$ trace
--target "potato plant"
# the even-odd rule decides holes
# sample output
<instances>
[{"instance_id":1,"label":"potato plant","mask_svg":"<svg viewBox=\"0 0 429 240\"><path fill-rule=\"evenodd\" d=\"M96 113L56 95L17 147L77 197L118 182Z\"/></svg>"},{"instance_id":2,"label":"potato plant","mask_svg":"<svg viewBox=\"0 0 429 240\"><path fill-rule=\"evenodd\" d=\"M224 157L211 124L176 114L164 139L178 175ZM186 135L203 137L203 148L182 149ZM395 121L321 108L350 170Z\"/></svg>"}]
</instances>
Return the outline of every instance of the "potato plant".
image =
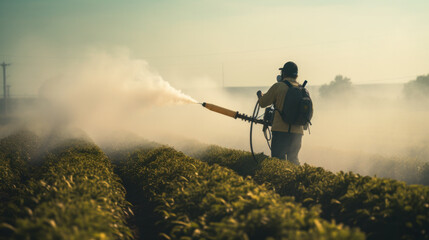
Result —
<instances>
[{"instance_id":1,"label":"potato plant","mask_svg":"<svg viewBox=\"0 0 429 240\"><path fill-rule=\"evenodd\" d=\"M17 202L15 207L22 210L15 221L2 225L8 227L12 232L10 238L15 239L132 239L131 230L126 225L126 218L130 213L129 204L125 199L125 191L118 178L114 173L110 162L97 146L91 143L80 140L69 140L61 144L54 149L48 152L44 158L41 166L37 168L34 174L34 178L29 181L22 193L22 200Z\"/></svg>"},{"instance_id":2,"label":"potato plant","mask_svg":"<svg viewBox=\"0 0 429 240\"><path fill-rule=\"evenodd\" d=\"M351 229L319 218L319 208L315 207L307 209L298 204L288 197L282 197L249 179L244 179L231 170L215 165L211 166L205 163L187 156L170 148L158 148L147 151L138 151L131 155L128 160L119 164L118 171L126 186L134 185L134 189L139 189L140 197L155 203L156 213L160 215L158 226L161 232L159 236L165 239L364 239L364 235L356 229Z\"/></svg>"},{"instance_id":3,"label":"potato plant","mask_svg":"<svg viewBox=\"0 0 429 240\"><path fill-rule=\"evenodd\" d=\"M13 217L15 211L9 206L15 199L20 198L20 190L28 177L29 171L28 172L29 162L34 156L40 145L40 140L38 136L28 131L21 131L13 134L0 140L0 218L0 222L10 221ZM0 229L0 236L4 232Z\"/></svg>"},{"instance_id":4,"label":"potato plant","mask_svg":"<svg viewBox=\"0 0 429 240\"><path fill-rule=\"evenodd\" d=\"M40 138L30 132L26 131L21 131L4 138L0 140L0 166L1 170L0 181L0 189L11 187L15 184L19 182L26 177L27 173L27 164L34 155L38 148L40 143Z\"/></svg>"},{"instance_id":5,"label":"potato plant","mask_svg":"<svg viewBox=\"0 0 429 240\"><path fill-rule=\"evenodd\" d=\"M199 159L210 164L210 165L215 164L229 168L235 171L239 174L243 176L254 176L255 172L259 167L259 163L268 157L268 156L261 154L255 154L256 162L253 158L251 153L245 151L239 150L229 149L214 145L211 145L206 148L198 152L193 153L191 156L195 158Z\"/></svg>"},{"instance_id":6,"label":"potato plant","mask_svg":"<svg viewBox=\"0 0 429 240\"><path fill-rule=\"evenodd\" d=\"M332 218L349 226L357 226L367 233L368 239L429 239L428 231L429 223L429 187L418 185L407 185L403 182L394 180L363 176L357 174L340 172L335 174L325 170L307 165L297 166L287 162L276 159L267 159L262 164L261 169L256 172L255 177L256 182L268 182L281 196L295 196L297 200L308 206L321 204L324 217L328 219Z\"/></svg>"},{"instance_id":7,"label":"potato plant","mask_svg":"<svg viewBox=\"0 0 429 240\"><path fill-rule=\"evenodd\" d=\"M335 174L322 168L308 165L297 166L289 162L270 158L263 160L260 165L255 167L250 154L242 151L222 148L214 146L208 149L207 153L200 153L203 159L212 164L217 164L228 167L242 174L249 172L238 167L247 161L254 170L254 180L261 184L267 184L282 196L293 196L299 202L308 207L320 205L322 210L321 216L327 219L334 219L349 226L360 227L367 235L368 239L429 239L429 187L418 185L409 185L395 180L364 176L356 174L340 172Z\"/></svg>"}]
</instances>

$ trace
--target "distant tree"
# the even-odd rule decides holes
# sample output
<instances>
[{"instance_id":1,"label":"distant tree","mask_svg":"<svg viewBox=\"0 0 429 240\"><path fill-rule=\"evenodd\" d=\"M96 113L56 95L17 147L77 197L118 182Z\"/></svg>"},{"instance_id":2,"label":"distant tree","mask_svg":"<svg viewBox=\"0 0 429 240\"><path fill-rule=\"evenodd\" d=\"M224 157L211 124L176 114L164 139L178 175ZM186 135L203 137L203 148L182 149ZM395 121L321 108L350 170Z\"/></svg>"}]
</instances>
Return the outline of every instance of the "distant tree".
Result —
<instances>
[{"instance_id":1,"label":"distant tree","mask_svg":"<svg viewBox=\"0 0 429 240\"><path fill-rule=\"evenodd\" d=\"M425 76L424 75L420 76L419 76L414 80L410 81L404 85L403 92L405 96L407 99L416 100L421 100L426 99L424 100L429 100L429 74Z\"/></svg>"},{"instance_id":2,"label":"distant tree","mask_svg":"<svg viewBox=\"0 0 429 240\"><path fill-rule=\"evenodd\" d=\"M354 88L353 86L350 78L344 77L341 75L337 75L334 80L327 84L322 85L319 90L320 96L324 98L332 98L336 96L343 98L349 96L351 96L354 92Z\"/></svg>"}]
</instances>

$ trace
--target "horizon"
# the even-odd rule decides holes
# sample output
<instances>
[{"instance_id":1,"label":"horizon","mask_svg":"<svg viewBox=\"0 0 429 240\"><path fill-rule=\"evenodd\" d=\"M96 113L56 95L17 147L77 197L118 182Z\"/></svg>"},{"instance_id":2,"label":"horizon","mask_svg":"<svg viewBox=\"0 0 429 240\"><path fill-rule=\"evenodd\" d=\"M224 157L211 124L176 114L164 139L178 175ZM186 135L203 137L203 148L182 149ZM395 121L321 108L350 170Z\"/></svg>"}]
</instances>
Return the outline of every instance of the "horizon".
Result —
<instances>
[{"instance_id":1,"label":"horizon","mask_svg":"<svg viewBox=\"0 0 429 240\"><path fill-rule=\"evenodd\" d=\"M264 85L266 86L217 86L195 87L189 87L180 89L183 90L181 91L200 89L200 90L207 89L240 89L240 88L244 89L248 89L252 88L264 90L263 89L269 90L267 89L271 86L267 85ZM405 84L408 82L403 82L405 83L363 83L353 84L352 86L356 87L373 86L400 86ZM36 98L40 97L39 94L28 95L22 94L21 95L17 94L12 94L8 97L13 98ZM309 84L305 87L308 88L319 88L325 84L319 85L313 85Z\"/></svg>"}]
</instances>

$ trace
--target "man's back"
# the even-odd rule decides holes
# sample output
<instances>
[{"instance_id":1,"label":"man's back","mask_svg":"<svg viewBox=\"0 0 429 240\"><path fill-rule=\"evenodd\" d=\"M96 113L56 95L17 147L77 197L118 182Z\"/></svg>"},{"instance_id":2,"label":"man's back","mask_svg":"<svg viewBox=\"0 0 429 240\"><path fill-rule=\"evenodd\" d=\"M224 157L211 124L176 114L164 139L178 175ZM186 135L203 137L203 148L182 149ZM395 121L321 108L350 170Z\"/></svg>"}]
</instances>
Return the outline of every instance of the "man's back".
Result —
<instances>
[{"instance_id":1,"label":"man's back","mask_svg":"<svg viewBox=\"0 0 429 240\"><path fill-rule=\"evenodd\" d=\"M281 82L277 82L269 89L267 93L262 96L259 100L261 107L266 107L274 103L276 110L282 111L285 97L287 92L289 88L285 83ZM272 129L272 131L289 132L289 124L283 121L279 112L275 111ZM290 129L290 133L303 134L303 126L299 125L292 125ZM293 86L298 86L299 84L296 79L290 78L285 78L284 81L289 81Z\"/></svg>"}]
</instances>

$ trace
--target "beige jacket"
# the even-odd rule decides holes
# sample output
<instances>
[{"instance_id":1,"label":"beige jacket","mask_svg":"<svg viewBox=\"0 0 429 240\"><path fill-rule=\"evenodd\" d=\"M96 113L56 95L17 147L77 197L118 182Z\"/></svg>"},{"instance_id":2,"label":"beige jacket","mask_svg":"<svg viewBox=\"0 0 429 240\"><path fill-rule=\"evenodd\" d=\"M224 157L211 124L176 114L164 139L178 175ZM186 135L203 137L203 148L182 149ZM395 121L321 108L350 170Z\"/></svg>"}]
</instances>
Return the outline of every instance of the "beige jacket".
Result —
<instances>
[{"instance_id":1,"label":"beige jacket","mask_svg":"<svg viewBox=\"0 0 429 240\"><path fill-rule=\"evenodd\" d=\"M263 94L261 98L259 99L259 103L261 107L267 107L274 103L274 107L280 111L283 109L283 104L287 91L289 87L285 83L281 82L277 82L269 89L267 93ZM274 116L273 126L272 127L272 131L288 132L289 128L289 124L285 123L282 119L278 111L275 111ZM303 134L304 130L303 131L303 126L299 125L291 125L291 133ZM297 86L300 84L295 79L291 78L285 78L284 81L289 81L292 85Z\"/></svg>"}]
</instances>

